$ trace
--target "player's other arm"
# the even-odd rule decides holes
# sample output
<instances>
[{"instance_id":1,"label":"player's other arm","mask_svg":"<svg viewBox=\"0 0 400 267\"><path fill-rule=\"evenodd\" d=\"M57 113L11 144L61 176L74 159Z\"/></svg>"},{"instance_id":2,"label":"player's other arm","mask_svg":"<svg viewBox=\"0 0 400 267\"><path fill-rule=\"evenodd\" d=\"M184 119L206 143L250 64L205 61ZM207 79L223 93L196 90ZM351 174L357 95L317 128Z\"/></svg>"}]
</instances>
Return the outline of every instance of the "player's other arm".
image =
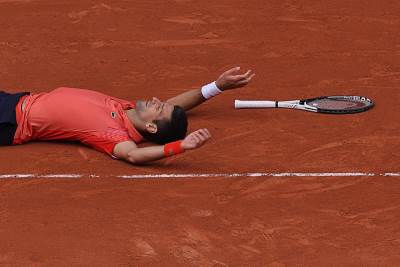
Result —
<instances>
[{"instance_id":1,"label":"player's other arm","mask_svg":"<svg viewBox=\"0 0 400 267\"><path fill-rule=\"evenodd\" d=\"M132 141L127 141L119 143L114 147L113 154L116 158L122 159L130 163L135 164L141 164L157 160L177 154L182 153L187 150L195 149L201 147L211 136L207 129L200 129L186 136L184 140L171 143L170 144L140 148Z\"/></svg>"},{"instance_id":2,"label":"player's other arm","mask_svg":"<svg viewBox=\"0 0 400 267\"><path fill-rule=\"evenodd\" d=\"M180 106L186 111L191 109L199 105L214 96L215 96L223 91L242 87L249 83L255 74L250 70L243 74L239 74L240 67L236 67L229 70L220 75L218 79L214 82L207 85L199 89L195 89L185 92L166 101L172 104Z\"/></svg>"}]
</instances>

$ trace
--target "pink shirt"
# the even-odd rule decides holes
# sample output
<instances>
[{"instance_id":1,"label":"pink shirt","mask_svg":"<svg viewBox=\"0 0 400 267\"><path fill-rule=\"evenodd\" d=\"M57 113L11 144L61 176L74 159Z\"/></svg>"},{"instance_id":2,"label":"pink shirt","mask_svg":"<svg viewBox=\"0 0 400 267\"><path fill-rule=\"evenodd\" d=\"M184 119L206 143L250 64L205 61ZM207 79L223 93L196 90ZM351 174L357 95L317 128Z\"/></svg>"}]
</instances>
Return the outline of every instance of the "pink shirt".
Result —
<instances>
[{"instance_id":1,"label":"pink shirt","mask_svg":"<svg viewBox=\"0 0 400 267\"><path fill-rule=\"evenodd\" d=\"M25 110L16 116L18 125L14 138L14 144L19 144L27 142L31 140L59 140L78 141L94 148L99 151L104 152L112 156L114 147L117 143L130 140L137 143L143 140L143 138L128 118L124 110L135 108L135 103L106 95L99 92L89 90L73 88L60 87L48 93L32 94L26 98Z\"/></svg>"}]
</instances>

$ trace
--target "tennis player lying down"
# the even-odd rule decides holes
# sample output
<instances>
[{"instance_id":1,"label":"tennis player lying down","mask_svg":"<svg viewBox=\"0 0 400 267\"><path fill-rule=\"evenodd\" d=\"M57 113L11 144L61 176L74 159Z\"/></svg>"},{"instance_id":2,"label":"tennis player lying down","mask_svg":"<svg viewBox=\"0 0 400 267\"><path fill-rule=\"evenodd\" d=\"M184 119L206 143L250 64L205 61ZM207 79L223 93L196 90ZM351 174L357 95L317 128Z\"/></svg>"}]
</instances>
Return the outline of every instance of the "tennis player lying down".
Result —
<instances>
[{"instance_id":1,"label":"tennis player lying down","mask_svg":"<svg viewBox=\"0 0 400 267\"><path fill-rule=\"evenodd\" d=\"M94 91L81 89L61 87L47 93L31 94L27 92L12 94L0 92L0 145L13 145L20 144L35 140L57 140L78 141L99 151L104 152L115 158L122 159L134 164L138 164L151 161L178 154L202 146L211 136L207 129L200 129L186 136L188 123L185 111L189 110L226 90L237 88L244 86L251 80L254 75L250 70L243 74L239 74L240 68L238 67L229 70L224 73L214 82L204 86L200 89L191 90L163 102L154 97L150 102L140 100L133 102L116 98ZM140 148L136 145L144 140L159 144L154 146Z\"/></svg>"}]
</instances>

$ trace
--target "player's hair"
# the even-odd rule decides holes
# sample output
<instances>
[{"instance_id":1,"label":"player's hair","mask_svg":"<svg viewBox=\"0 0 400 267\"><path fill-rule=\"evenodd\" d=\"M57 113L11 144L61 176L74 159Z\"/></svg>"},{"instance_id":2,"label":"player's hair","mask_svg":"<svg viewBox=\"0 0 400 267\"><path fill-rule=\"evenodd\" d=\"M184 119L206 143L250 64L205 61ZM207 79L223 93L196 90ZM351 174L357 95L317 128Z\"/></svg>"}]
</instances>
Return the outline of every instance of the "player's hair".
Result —
<instances>
[{"instance_id":1,"label":"player's hair","mask_svg":"<svg viewBox=\"0 0 400 267\"><path fill-rule=\"evenodd\" d=\"M146 140L160 144L164 144L186 138L185 137L187 132L188 123L186 114L183 108L179 106L175 106L172 113L171 120L163 119L165 120L157 120L153 121L157 126L157 132L155 133L143 132L142 135Z\"/></svg>"}]
</instances>

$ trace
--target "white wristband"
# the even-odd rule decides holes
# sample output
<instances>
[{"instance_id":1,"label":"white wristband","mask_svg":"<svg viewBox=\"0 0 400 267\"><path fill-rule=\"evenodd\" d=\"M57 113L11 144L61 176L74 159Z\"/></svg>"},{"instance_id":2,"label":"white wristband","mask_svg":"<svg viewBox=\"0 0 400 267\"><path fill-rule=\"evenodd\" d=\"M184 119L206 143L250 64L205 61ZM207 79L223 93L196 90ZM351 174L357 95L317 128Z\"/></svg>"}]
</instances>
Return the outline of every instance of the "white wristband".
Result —
<instances>
[{"instance_id":1,"label":"white wristband","mask_svg":"<svg viewBox=\"0 0 400 267\"><path fill-rule=\"evenodd\" d=\"M216 82L215 81L213 82L208 84L202 87L201 92L204 98L207 99L211 98L223 92L216 86Z\"/></svg>"}]
</instances>

